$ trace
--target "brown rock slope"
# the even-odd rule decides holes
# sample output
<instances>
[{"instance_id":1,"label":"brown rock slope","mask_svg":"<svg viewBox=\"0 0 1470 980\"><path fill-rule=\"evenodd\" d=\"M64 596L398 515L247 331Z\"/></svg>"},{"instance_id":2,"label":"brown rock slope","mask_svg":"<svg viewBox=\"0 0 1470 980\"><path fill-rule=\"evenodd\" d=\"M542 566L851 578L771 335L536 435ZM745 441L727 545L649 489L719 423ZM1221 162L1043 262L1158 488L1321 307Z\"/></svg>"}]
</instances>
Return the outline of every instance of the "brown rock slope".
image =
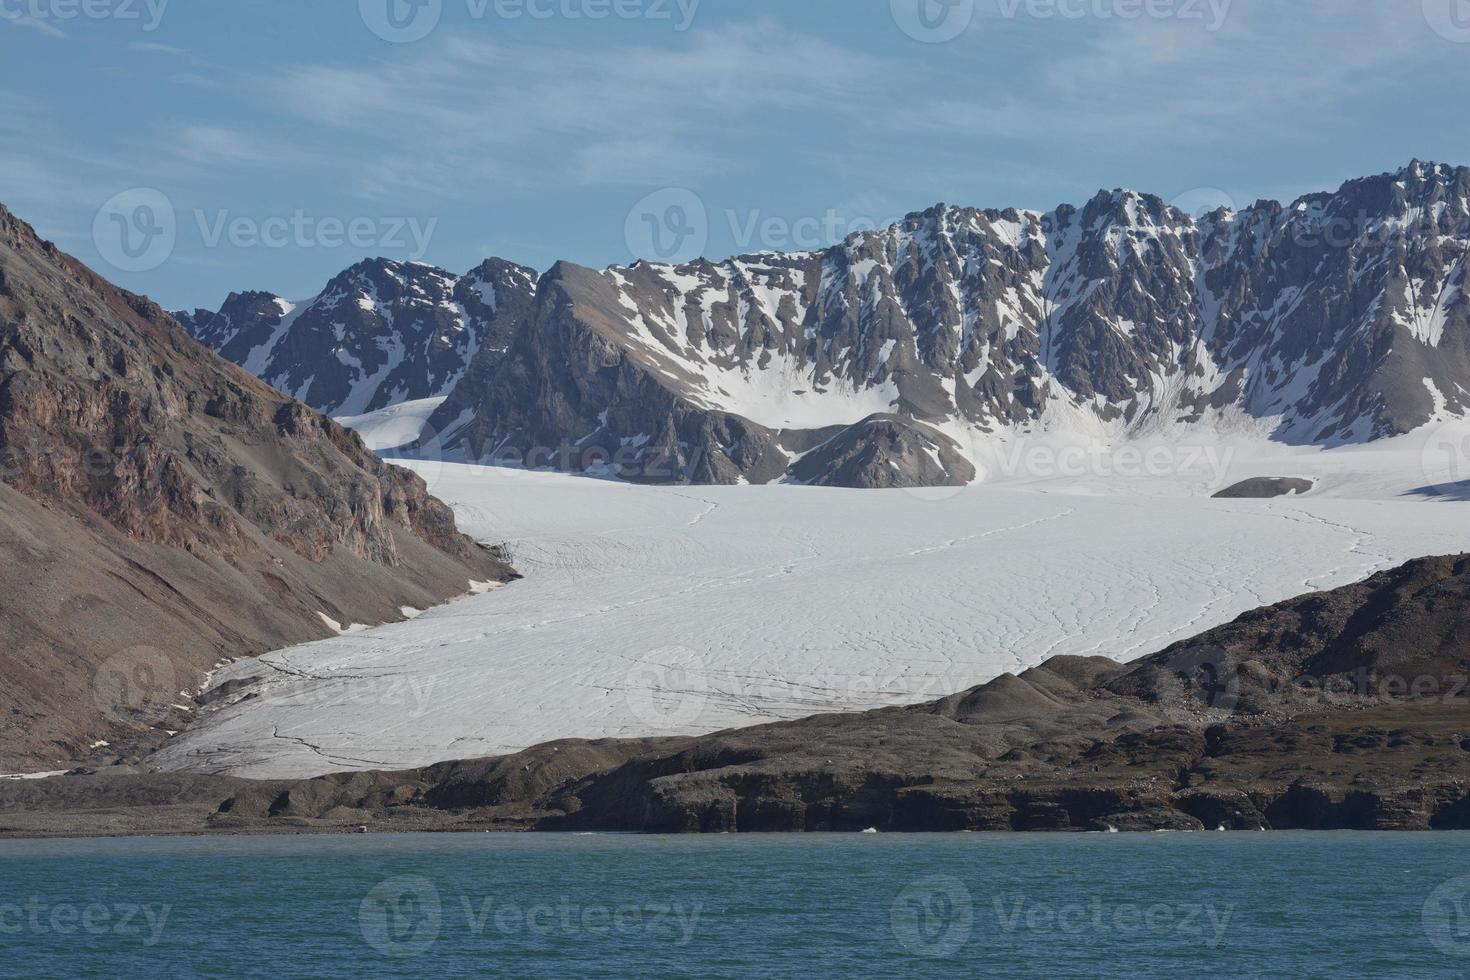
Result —
<instances>
[{"instance_id":1,"label":"brown rock slope","mask_svg":"<svg viewBox=\"0 0 1470 980\"><path fill-rule=\"evenodd\" d=\"M177 774L70 776L30 785L0 786L0 833L189 830L276 832L368 826L374 829L584 829L685 832L740 831L1197 829L1470 828L1470 556L1419 560L1352 586L1287 601L1126 666L1104 658L1062 658L933 703L847 715L829 715L695 738L555 742L502 758L449 763L407 772L342 774L295 782L181 781Z\"/></svg>"},{"instance_id":2,"label":"brown rock slope","mask_svg":"<svg viewBox=\"0 0 1470 980\"><path fill-rule=\"evenodd\" d=\"M97 741L146 743L182 721L175 704L217 662L333 634L320 614L342 623L374 623L402 618L400 606L427 607L467 591L471 580L505 580L513 574L493 553L458 533L451 510L428 494L422 479L374 458L355 435L274 390L194 342L160 307L107 283L0 207L0 678L0 773L75 758Z\"/></svg>"}]
</instances>

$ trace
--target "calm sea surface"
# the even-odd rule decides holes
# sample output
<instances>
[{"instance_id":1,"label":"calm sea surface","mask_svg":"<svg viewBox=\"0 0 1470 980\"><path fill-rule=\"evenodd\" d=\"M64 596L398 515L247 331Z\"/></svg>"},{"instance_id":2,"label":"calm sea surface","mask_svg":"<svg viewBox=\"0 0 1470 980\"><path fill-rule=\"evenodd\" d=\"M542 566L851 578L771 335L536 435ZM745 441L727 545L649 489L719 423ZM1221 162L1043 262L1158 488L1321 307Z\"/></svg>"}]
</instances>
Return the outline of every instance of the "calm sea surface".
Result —
<instances>
[{"instance_id":1,"label":"calm sea surface","mask_svg":"<svg viewBox=\"0 0 1470 980\"><path fill-rule=\"evenodd\" d=\"M854 835L686 837L496 835L0 841L0 974L6 977L383 976L641 977L740 976L1419 977L1470 976L1470 834L1203 834L1125 835Z\"/></svg>"}]
</instances>

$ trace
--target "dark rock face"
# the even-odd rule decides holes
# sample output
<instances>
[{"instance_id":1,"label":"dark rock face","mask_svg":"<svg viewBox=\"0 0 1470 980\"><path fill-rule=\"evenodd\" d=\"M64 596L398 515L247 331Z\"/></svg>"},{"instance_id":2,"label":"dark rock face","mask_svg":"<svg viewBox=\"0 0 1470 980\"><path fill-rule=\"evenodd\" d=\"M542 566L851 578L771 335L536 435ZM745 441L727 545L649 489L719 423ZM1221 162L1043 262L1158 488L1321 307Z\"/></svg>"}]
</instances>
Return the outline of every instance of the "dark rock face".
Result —
<instances>
[{"instance_id":1,"label":"dark rock face","mask_svg":"<svg viewBox=\"0 0 1470 980\"><path fill-rule=\"evenodd\" d=\"M470 581L504 580L513 573L488 551L457 532L451 510L428 494L421 478L376 459L353 434L213 355L147 299L123 292L35 236L33 230L0 207L0 576L6 595L0 611L0 770L74 759L94 741L163 738L162 727L179 727L176 705L217 662L332 634L322 615L344 624L400 620L402 606L425 607L468 591Z\"/></svg>"},{"instance_id":2,"label":"dark rock face","mask_svg":"<svg viewBox=\"0 0 1470 980\"><path fill-rule=\"evenodd\" d=\"M218 312L198 309L191 313L179 312L174 315L191 335L236 363L246 363L254 350L269 345L284 317L292 311L292 304L272 294L258 291L249 291L242 293L231 293Z\"/></svg>"},{"instance_id":3,"label":"dark rock face","mask_svg":"<svg viewBox=\"0 0 1470 980\"><path fill-rule=\"evenodd\" d=\"M317 297L297 305L267 293L232 294L217 313L201 310L176 315L192 335L225 357L314 408L330 415L356 415L402 402L446 395L478 353L490 359L503 352L518 322L528 312L535 293L536 272L498 259L489 259L463 277L426 265L377 259L361 262L335 277Z\"/></svg>"},{"instance_id":4,"label":"dark rock face","mask_svg":"<svg viewBox=\"0 0 1470 980\"><path fill-rule=\"evenodd\" d=\"M683 738L555 742L506 757L448 763L406 772L341 774L294 782L190 783L185 801L175 775L128 777L137 806L129 817L135 829L250 831L337 829L365 823L376 829L586 829L663 832L1027 830L1470 829L1470 555L1420 560L1358 584L1269 607L1129 665L1102 658L1063 657L935 702ZM0 827L42 831L44 814L96 792L118 799L120 785L67 788L67 780L37 789L0 787ZM186 802L193 807L182 817L169 809ZM219 803L212 816L199 812L211 799Z\"/></svg>"},{"instance_id":5,"label":"dark rock face","mask_svg":"<svg viewBox=\"0 0 1470 980\"><path fill-rule=\"evenodd\" d=\"M1219 499L1266 499L1289 495L1298 495L1310 492L1315 484L1310 480L1298 478L1262 478L1248 479L1218 492L1212 496Z\"/></svg>"},{"instance_id":6,"label":"dark rock face","mask_svg":"<svg viewBox=\"0 0 1470 980\"><path fill-rule=\"evenodd\" d=\"M1126 432L1144 426L1207 425L1224 417L1259 421L1285 442L1334 444L1405 433L1429 421L1438 406L1460 412L1470 385L1470 300L1464 285L1470 241L1470 169L1415 163L1400 172L1349 182L1336 192L1193 218L1151 196L1118 190L1044 213L937 207L817 253L752 255L674 267L644 263L597 272L561 263L546 276L536 308L507 352L469 370L426 433L451 452L479 457L505 446L596 446L600 456L629 448L636 465L655 457L714 460L695 479L722 482L779 478L858 486L867 470L840 460L823 480L785 469L779 449L878 414L993 433L1069 412L1094 416ZM903 474L906 482L949 479L950 466Z\"/></svg>"}]
</instances>

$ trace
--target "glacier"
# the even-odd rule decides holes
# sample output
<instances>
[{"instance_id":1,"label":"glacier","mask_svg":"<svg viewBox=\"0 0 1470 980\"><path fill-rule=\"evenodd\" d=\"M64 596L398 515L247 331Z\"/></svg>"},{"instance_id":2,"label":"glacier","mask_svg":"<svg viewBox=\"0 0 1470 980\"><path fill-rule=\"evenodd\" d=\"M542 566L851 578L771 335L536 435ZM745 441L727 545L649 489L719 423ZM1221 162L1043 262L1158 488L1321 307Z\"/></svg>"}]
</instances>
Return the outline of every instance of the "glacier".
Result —
<instances>
[{"instance_id":1,"label":"glacier","mask_svg":"<svg viewBox=\"0 0 1470 980\"><path fill-rule=\"evenodd\" d=\"M214 701L152 761L161 768L263 777L300 777L341 770L397 768L505 753L550 740L697 733L821 713L917 702L967 688L1060 654L1100 654L1124 660L1150 653L1268 603L1348 583L1415 557L1464 550L1470 538L1468 424L1452 423L1410 435L1329 450L1241 438L1213 447L1229 467L1166 474L1122 467L998 473L967 487L883 491L781 486L641 486L577 476L431 461L411 462L472 535L507 548L525 579L395 623L238 662L213 677ZM1306 477L1316 484L1308 496L1258 500L1211 500L1221 476L1231 481L1256 476Z\"/></svg>"}]
</instances>

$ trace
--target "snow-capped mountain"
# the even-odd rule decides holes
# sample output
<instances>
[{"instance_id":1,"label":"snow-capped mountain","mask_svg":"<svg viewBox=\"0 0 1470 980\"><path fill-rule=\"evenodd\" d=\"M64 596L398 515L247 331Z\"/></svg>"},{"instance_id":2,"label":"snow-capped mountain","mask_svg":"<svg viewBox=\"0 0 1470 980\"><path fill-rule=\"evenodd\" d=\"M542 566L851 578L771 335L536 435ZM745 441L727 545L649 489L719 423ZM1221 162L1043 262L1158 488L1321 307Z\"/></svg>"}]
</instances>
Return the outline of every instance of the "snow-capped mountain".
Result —
<instances>
[{"instance_id":1,"label":"snow-capped mountain","mask_svg":"<svg viewBox=\"0 0 1470 980\"><path fill-rule=\"evenodd\" d=\"M1464 286L1470 207L1470 169L1415 163L1397 173L1348 182L1338 191L1193 217L1149 195L1117 190L1046 213L937 206L817 253L755 255L676 266L643 263L595 271L561 263L543 278L536 308L503 357L474 366L429 423L429 434L464 457L517 458L539 447L562 447L557 464L580 468L615 466L632 478L661 479L668 473L716 483L781 479L862 486L958 483L971 478L962 460L971 443L1024 428L1070 428L1113 438L1199 425L1242 426L1284 442L1334 444L1406 432L1442 413L1461 413L1470 401L1470 309Z\"/></svg>"},{"instance_id":2,"label":"snow-capped mountain","mask_svg":"<svg viewBox=\"0 0 1470 980\"><path fill-rule=\"evenodd\" d=\"M446 395L478 353L504 350L514 322L529 308L537 280L534 270L492 258L462 277L431 266L377 259L361 262L338 275L314 298L297 304L265 292L233 293L217 313L204 310L176 314L192 335L271 384L326 414L355 416L405 401Z\"/></svg>"},{"instance_id":3,"label":"snow-capped mountain","mask_svg":"<svg viewBox=\"0 0 1470 980\"><path fill-rule=\"evenodd\" d=\"M488 328L474 303L491 263L462 281L427 267L368 262L343 274L305 311L277 315L260 293L234 297L217 318L194 317L190 329L265 379L325 410L344 415L448 391L420 442L450 457L603 472L648 482L795 482L867 487L960 484L974 479L976 446L1024 431L1057 430L1110 440L1203 427L1243 429L1287 443L1333 445L1402 433L1470 406L1470 302L1463 287L1470 236L1470 169L1415 162L1397 173L1350 181L1336 191L1194 217L1153 196L1117 189L1046 213L937 206L817 253L761 253L676 266L642 262L598 271L560 262L535 284L529 271L501 263Z\"/></svg>"}]
</instances>

